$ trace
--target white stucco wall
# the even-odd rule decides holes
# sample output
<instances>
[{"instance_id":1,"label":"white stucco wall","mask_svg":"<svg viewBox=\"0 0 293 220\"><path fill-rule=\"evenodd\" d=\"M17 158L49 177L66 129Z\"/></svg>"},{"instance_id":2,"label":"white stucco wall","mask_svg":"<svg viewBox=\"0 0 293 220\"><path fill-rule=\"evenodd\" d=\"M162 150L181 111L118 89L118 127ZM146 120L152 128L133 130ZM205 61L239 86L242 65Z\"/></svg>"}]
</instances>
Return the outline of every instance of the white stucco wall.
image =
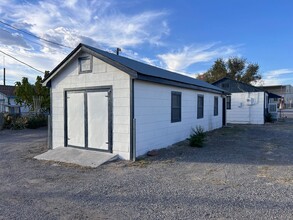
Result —
<instances>
[{"instance_id":1,"label":"white stucco wall","mask_svg":"<svg viewBox=\"0 0 293 220\"><path fill-rule=\"evenodd\" d=\"M202 126L206 132L207 131L222 127L222 99L220 95L205 92L197 91L175 87L140 81L136 80L134 86L134 113L136 121L136 155L138 156L144 154L149 150L162 148L183 140L189 137L192 128L194 128L198 125ZM182 101L181 116L181 122L171 123L171 91L176 91L181 92ZM204 117L201 119L197 119L197 95L199 94L204 95ZM214 116L214 96L218 96L218 116Z\"/></svg>"},{"instance_id":2,"label":"white stucco wall","mask_svg":"<svg viewBox=\"0 0 293 220\"><path fill-rule=\"evenodd\" d=\"M52 147L55 148L64 146L64 89L106 86L112 86L113 100L113 153L117 153L122 159L130 159L130 84L130 79L129 75L106 63L94 57L93 58L93 69L92 73L79 74L78 67L78 60L77 58L71 61L57 76L52 79ZM80 56L86 55L85 53Z\"/></svg>"},{"instance_id":3,"label":"white stucco wall","mask_svg":"<svg viewBox=\"0 0 293 220\"><path fill-rule=\"evenodd\" d=\"M8 105L14 106L15 109L19 109L17 108L15 108L15 106L19 106L15 101L15 97L10 97L8 98L5 94L1 93L0 94L0 112L9 112L9 108ZM24 113L29 112L29 109L25 107L20 107L20 109L21 113L26 112ZM18 110L14 113L19 113Z\"/></svg>"},{"instance_id":4,"label":"white stucco wall","mask_svg":"<svg viewBox=\"0 0 293 220\"><path fill-rule=\"evenodd\" d=\"M227 123L246 124L264 124L264 92L245 92L243 93L232 93L231 96L231 109L227 109ZM251 101L251 97L254 100L251 103L246 100L250 99Z\"/></svg>"},{"instance_id":5,"label":"white stucco wall","mask_svg":"<svg viewBox=\"0 0 293 220\"><path fill-rule=\"evenodd\" d=\"M23 105L24 106L20 106L20 113L23 114L28 114L29 112L29 108ZM17 105L19 104L16 104L15 99L16 98L11 98L9 99L10 105L16 106Z\"/></svg>"},{"instance_id":6,"label":"white stucco wall","mask_svg":"<svg viewBox=\"0 0 293 220\"><path fill-rule=\"evenodd\" d=\"M6 110L5 105L9 103L8 102L7 96L0 92L0 112L6 112Z\"/></svg>"}]
</instances>

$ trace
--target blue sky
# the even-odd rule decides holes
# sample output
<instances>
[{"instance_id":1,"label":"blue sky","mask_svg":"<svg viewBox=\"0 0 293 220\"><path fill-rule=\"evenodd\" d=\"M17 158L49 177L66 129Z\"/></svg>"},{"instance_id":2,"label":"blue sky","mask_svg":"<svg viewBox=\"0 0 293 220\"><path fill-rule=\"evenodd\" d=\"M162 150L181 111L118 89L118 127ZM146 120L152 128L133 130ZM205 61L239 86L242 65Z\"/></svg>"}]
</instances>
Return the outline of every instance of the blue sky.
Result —
<instances>
[{"instance_id":1,"label":"blue sky","mask_svg":"<svg viewBox=\"0 0 293 220\"><path fill-rule=\"evenodd\" d=\"M20 29L38 36L73 48L80 42L95 46L108 51L114 51L117 46L123 49L121 55L154 65L165 68L195 77L197 74L205 72L217 58L227 58L235 56L244 57L250 62L259 64L263 80L259 83L264 85L283 84L293 84L293 15L292 11L293 2L288 0L241 0L184 0L108 0L78 1L74 0L60 1L56 0L40 1L0 0L0 20ZM29 64L42 71L51 70L72 50L51 44L29 35L10 28L6 25L0 23L0 50L17 58ZM8 84L13 84L24 76L29 77L32 82L40 73L28 68L5 56L5 64ZM3 54L0 54L1 70L3 65ZM2 74L0 74L0 83L2 83Z\"/></svg>"}]
</instances>

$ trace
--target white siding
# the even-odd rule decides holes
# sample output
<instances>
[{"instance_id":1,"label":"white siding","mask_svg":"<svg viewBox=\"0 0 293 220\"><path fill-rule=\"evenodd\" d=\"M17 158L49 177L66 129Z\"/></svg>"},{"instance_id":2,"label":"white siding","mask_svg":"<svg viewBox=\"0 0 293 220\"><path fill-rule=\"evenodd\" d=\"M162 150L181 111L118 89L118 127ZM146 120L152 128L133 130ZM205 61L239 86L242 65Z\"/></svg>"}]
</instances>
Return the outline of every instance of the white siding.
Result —
<instances>
[{"instance_id":1,"label":"white siding","mask_svg":"<svg viewBox=\"0 0 293 220\"><path fill-rule=\"evenodd\" d=\"M4 106L8 104L8 100L7 96L2 93L0 93L0 112L5 112L9 110Z\"/></svg>"},{"instance_id":2,"label":"white siding","mask_svg":"<svg viewBox=\"0 0 293 220\"><path fill-rule=\"evenodd\" d=\"M175 87L140 81L135 81L134 88L134 104L135 106L134 111L136 122L136 152L137 156L141 155L152 149L157 149L162 148L183 140L189 137L192 128L194 128L198 125L202 126L206 131L222 127L222 98L218 95L210 93L197 91ZM182 93L181 122L171 123L171 91L177 91ZM204 118L200 119L197 119L197 97L198 93L204 95ZM218 116L214 116L214 96L218 96L219 107Z\"/></svg>"},{"instance_id":3,"label":"white siding","mask_svg":"<svg viewBox=\"0 0 293 220\"><path fill-rule=\"evenodd\" d=\"M64 89L93 87L104 86L113 86L113 153L118 153L122 159L130 159L130 84L130 79L129 75L106 63L94 57L93 58L93 69L92 73L79 74L78 67L78 62L77 58L72 60L56 77L52 79L52 122L53 138L52 142L53 148L64 146Z\"/></svg>"},{"instance_id":4,"label":"white siding","mask_svg":"<svg viewBox=\"0 0 293 220\"><path fill-rule=\"evenodd\" d=\"M246 92L244 93L232 93L231 96L231 110L227 109L227 123L251 124L264 124L264 92ZM252 99L254 100L251 103L247 100Z\"/></svg>"}]
</instances>

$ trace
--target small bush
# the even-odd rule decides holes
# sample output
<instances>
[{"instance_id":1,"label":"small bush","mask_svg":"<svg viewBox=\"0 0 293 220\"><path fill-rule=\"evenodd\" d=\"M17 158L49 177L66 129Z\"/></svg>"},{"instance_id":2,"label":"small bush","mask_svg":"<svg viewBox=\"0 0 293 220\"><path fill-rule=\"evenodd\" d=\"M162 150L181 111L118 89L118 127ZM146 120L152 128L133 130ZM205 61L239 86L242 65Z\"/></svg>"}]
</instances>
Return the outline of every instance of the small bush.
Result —
<instances>
[{"instance_id":1,"label":"small bush","mask_svg":"<svg viewBox=\"0 0 293 220\"><path fill-rule=\"evenodd\" d=\"M30 129L35 129L41 127L47 126L47 117L44 115L32 115L27 118L27 125L26 127Z\"/></svg>"},{"instance_id":2,"label":"small bush","mask_svg":"<svg viewBox=\"0 0 293 220\"><path fill-rule=\"evenodd\" d=\"M4 114L4 128L9 129L17 130L27 128L31 129L35 129L41 127L47 126L47 117L44 115L36 115L22 116L18 115Z\"/></svg>"},{"instance_id":3,"label":"small bush","mask_svg":"<svg viewBox=\"0 0 293 220\"><path fill-rule=\"evenodd\" d=\"M202 147L203 145L204 140L206 135L205 136L204 130L201 126L197 126L196 129L192 128L192 132L189 139L188 138L190 146L195 147Z\"/></svg>"},{"instance_id":4,"label":"small bush","mask_svg":"<svg viewBox=\"0 0 293 220\"><path fill-rule=\"evenodd\" d=\"M20 130L26 128L27 123L27 119L23 117L17 117L13 118L13 119L11 123L11 129L16 130Z\"/></svg>"},{"instance_id":5,"label":"small bush","mask_svg":"<svg viewBox=\"0 0 293 220\"><path fill-rule=\"evenodd\" d=\"M273 119L271 114L269 113L268 112L265 116L265 122L273 122Z\"/></svg>"},{"instance_id":6,"label":"small bush","mask_svg":"<svg viewBox=\"0 0 293 220\"><path fill-rule=\"evenodd\" d=\"M0 130L2 130L4 126L4 114L2 113L0 113Z\"/></svg>"},{"instance_id":7,"label":"small bush","mask_svg":"<svg viewBox=\"0 0 293 220\"><path fill-rule=\"evenodd\" d=\"M26 127L27 120L19 115L14 115L5 113L4 116L4 125L3 127L7 129L12 129L16 130L23 129Z\"/></svg>"},{"instance_id":8,"label":"small bush","mask_svg":"<svg viewBox=\"0 0 293 220\"><path fill-rule=\"evenodd\" d=\"M11 127L11 125L15 117L15 116L12 115L7 113L4 113L4 126L3 127L7 129L10 129Z\"/></svg>"}]
</instances>

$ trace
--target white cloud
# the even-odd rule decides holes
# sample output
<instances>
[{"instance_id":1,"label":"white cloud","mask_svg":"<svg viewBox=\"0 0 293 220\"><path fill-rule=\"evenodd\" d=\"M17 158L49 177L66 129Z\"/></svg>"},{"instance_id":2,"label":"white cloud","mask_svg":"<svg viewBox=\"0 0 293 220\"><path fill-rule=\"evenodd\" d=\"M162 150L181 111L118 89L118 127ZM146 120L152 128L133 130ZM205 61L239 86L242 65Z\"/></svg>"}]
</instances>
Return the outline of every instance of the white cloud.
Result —
<instances>
[{"instance_id":1,"label":"white cloud","mask_svg":"<svg viewBox=\"0 0 293 220\"><path fill-rule=\"evenodd\" d=\"M99 0L91 1L71 1L61 4L58 0L52 1L40 1L36 3L27 3L21 4L16 2L6 5L0 3L0 7L7 9L1 13L1 17L14 21L14 25L18 25L24 23L28 25L28 31L50 40L54 40L72 47L75 47L85 36L109 47L116 47L135 46L139 44L148 43L157 45L161 43L161 39L170 32L167 23L164 19L168 13L163 11L146 11L132 15L123 14L118 10L119 4L115 4L110 1Z\"/></svg>"},{"instance_id":2,"label":"white cloud","mask_svg":"<svg viewBox=\"0 0 293 220\"><path fill-rule=\"evenodd\" d=\"M22 47L26 48L30 48L23 38L22 35L16 33L12 33L7 30L3 28L4 29L0 29L0 43L3 45L13 45Z\"/></svg>"},{"instance_id":3,"label":"white cloud","mask_svg":"<svg viewBox=\"0 0 293 220\"><path fill-rule=\"evenodd\" d=\"M293 69L282 68L282 69L271 70L264 73L262 78L260 81L256 82L256 85L283 85L292 84L293 80Z\"/></svg>"},{"instance_id":4,"label":"white cloud","mask_svg":"<svg viewBox=\"0 0 293 220\"><path fill-rule=\"evenodd\" d=\"M111 0L103 0L81 1L71 0L67 1L51 0L32 1L0 0L0 12L1 20L28 32L46 39L52 41L74 48L77 44L81 42L104 49L107 48L125 47L132 48L142 44L159 45L163 44L162 39L169 34L169 28L166 19L168 13L164 11L144 11L131 14L123 14L119 9L119 4L124 4L119 1ZM9 33L2 34L2 30L0 37L0 49L33 66L41 70L52 70L70 51L70 49L51 44L37 39L28 35L9 29ZM28 69L10 58L6 58L7 78L11 77L11 81L16 80L21 80L21 77L26 76L33 80L39 73Z\"/></svg>"},{"instance_id":5,"label":"white cloud","mask_svg":"<svg viewBox=\"0 0 293 220\"><path fill-rule=\"evenodd\" d=\"M283 75L293 73L293 69L289 69L283 68L285 69L281 69L273 70L269 71L264 74L267 79L274 79L279 77Z\"/></svg>"},{"instance_id":6,"label":"white cloud","mask_svg":"<svg viewBox=\"0 0 293 220\"><path fill-rule=\"evenodd\" d=\"M62 51L52 50L48 53L32 51L21 48L18 48L14 46L9 46L7 47L0 47L1 50L6 53L13 56L43 72L46 70L52 70L53 66L51 65L57 65L66 55ZM9 57L10 56L5 56L5 60L6 76L7 84L14 84L15 81L20 81L24 77L28 77L31 82L34 82L38 75L42 76L43 74L30 68ZM3 57L4 56L0 55L0 65L2 71L3 63ZM4 82L3 81L3 77L0 73L0 83Z\"/></svg>"},{"instance_id":7,"label":"white cloud","mask_svg":"<svg viewBox=\"0 0 293 220\"><path fill-rule=\"evenodd\" d=\"M222 57L230 56L236 52L235 46L216 46L219 44L215 43L210 43L212 44L208 44L200 46L186 46L179 50L170 52L165 54L160 54L159 53L158 58L162 60L166 67L167 68L171 70L179 71L183 71L190 66L196 63L204 62L208 62L214 59Z\"/></svg>"}]
</instances>

